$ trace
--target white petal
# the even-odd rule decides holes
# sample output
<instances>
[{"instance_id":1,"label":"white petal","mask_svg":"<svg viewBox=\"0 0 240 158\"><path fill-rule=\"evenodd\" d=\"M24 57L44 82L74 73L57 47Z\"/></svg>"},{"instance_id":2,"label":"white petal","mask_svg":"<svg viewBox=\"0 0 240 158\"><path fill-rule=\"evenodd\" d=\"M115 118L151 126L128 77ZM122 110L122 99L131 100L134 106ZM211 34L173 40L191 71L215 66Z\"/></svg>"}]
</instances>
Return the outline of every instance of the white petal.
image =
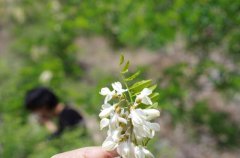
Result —
<instances>
[{"instance_id":1,"label":"white petal","mask_svg":"<svg viewBox=\"0 0 240 158\"><path fill-rule=\"evenodd\" d=\"M138 137L140 138L138 139L141 139L145 137L148 137L148 135L143 127L143 125L137 125L139 126L134 126L134 130L133 128L134 134Z\"/></svg>"},{"instance_id":2,"label":"white petal","mask_svg":"<svg viewBox=\"0 0 240 158\"><path fill-rule=\"evenodd\" d=\"M145 133L146 137L152 138L152 134L151 130L148 126L144 125L143 124L144 135Z\"/></svg>"},{"instance_id":3,"label":"white petal","mask_svg":"<svg viewBox=\"0 0 240 158\"><path fill-rule=\"evenodd\" d=\"M113 89L117 91L118 91L122 89L122 86L120 82L116 82L112 84Z\"/></svg>"},{"instance_id":4,"label":"white petal","mask_svg":"<svg viewBox=\"0 0 240 158\"><path fill-rule=\"evenodd\" d=\"M127 120L125 118L119 117L118 116L118 121L122 123L127 124Z\"/></svg>"},{"instance_id":5,"label":"white petal","mask_svg":"<svg viewBox=\"0 0 240 158\"><path fill-rule=\"evenodd\" d=\"M151 93L152 95L152 90L148 89L150 88L145 88L141 91L141 95L146 96L150 95Z\"/></svg>"},{"instance_id":6,"label":"white petal","mask_svg":"<svg viewBox=\"0 0 240 158\"><path fill-rule=\"evenodd\" d=\"M116 129L118 130L114 130L112 133L112 137L113 141L117 142L117 140L118 142L120 137L121 131L121 129Z\"/></svg>"},{"instance_id":7,"label":"white petal","mask_svg":"<svg viewBox=\"0 0 240 158\"><path fill-rule=\"evenodd\" d=\"M125 142L121 142L117 148L117 151L120 156L121 154L121 157L126 158L130 158L134 157L133 150L133 144L129 141L123 141Z\"/></svg>"},{"instance_id":8,"label":"white petal","mask_svg":"<svg viewBox=\"0 0 240 158\"><path fill-rule=\"evenodd\" d=\"M105 104L109 102L107 101L110 101L112 99L112 95L106 95L106 98L105 96L104 102Z\"/></svg>"},{"instance_id":9,"label":"white petal","mask_svg":"<svg viewBox=\"0 0 240 158\"><path fill-rule=\"evenodd\" d=\"M104 109L112 107L111 104L107 103L102 105L102 109Z\"/></svg>"},{"instance_id":10,"label":"white petal","mask_svg":"<svg viewBox=\"0 0 240 158\"><path fill-rule=\"evenodd\" d=\"M110 108L103 109L100 113L99 116L100 118L104 118L108 117L113 110L114 109L110 107Z\"/></svg>"},{"instance_id":11,"label":"white petal","mask_svg":"<svg viewBox=\"0 0 240 158\"><path fill-rule=\"evenodd\" d=\"M140 146L136 146L134 150L135 150L135 157L138 158L146 158L144 157L149 158L154 158L154 157L151 152L144 148L145 147Z\"/></svg>"},{"instance_id":12,"label":"white petal","mask_svg":"<svg viewBox=\"0 0 240 158\"><path fill-rule=\"evenodd\" d=\"M146 120L147 118L143 110L139 108L137 109L135 109L135 110L137 114L141 119Z\"/></svg>"},{"instance_id":13,"label":"white petal","mask_svg":"<svg viewBox=\"0 0 240 158\"><path fill-rule=\"evenodd\" d=\"M105 150L110 151L114 150L117 146L117 143L113 141L108 139L109 140L105 140L102 145L102 146Z\"/></svg>"},{"instance_id":14,"label":"white petal","mask_svg":"<svg viewBox=\"0 0 240 158\"><path fill-rule=\"evenodd\" d=\"M100 122L100 128L101 130L109 125L109 119L105 118L103 118Z\"/></svg>"},{"instance_id":15,"label":"white petal","mask_svg":"<svg viewBox=\"0 0 240 158\"><path fill-rule=\"evenodd\" d=\"M149 121L150 120L151 120L155 118L160 116L160 111L155 109L145 109L143 110Z\"/></svg>"},{"instance_id":16,"label":"white petal","mask_svg":"<svg viewBox=\"0 0 240 158\"><path fill-rule=\"evenodd\" d=\"M157 123L153 123L147 122L147 126L151 129L155 131L160 131L160 125Z\"/></svg>"},{"instance_id":17,"label":"white petal","mask_svg":"<svg viewBox=\"0 0 240 158\"><path fill-rule=\"evenodd\" d=\"M128 90L127 89L123 89L122 86L123 85L119 82L116 82L112 84L113 89L117 92L118 95L120 95L124 92Z\"/></svg>"},{"instance_id":18,"label":"white petal","mask_svg":"<svg viewBox=\"0 0 240 158\"><path fill-rule=\"evenodd\" d=\"M139 117L139 116L135 110L131 110L131 115L130 113L131 120L132 118L133 125L139 125L143 124L143 121L141 117Z\"/></svg>"},{"instance_id":19,"label":"white petal","mask_svg":"<svg viewBox=\"0 0 240 158\"><path fill-rule=\"evenodd\" d=\"M107 95L111 93L112 92L108 89L110 88L105 87L101 89L100 94L103 95Z\"/></svg>"},{"instance_id":20,"label":"white petal","mask_svg":"<svg viewBox=\"0 0 240 158\"><path fill-rule=\"evenodd\" d=\"M143 152L141 147L136 146L134 150L135 152L135 157L138 158L145 158L145 156L144 152Z\"/></svg>"},{"instance_id":21,"label":"white petal","mask_svg":"<svg viewBox=\"0 0 240 158\"><path fill-rule=\"evenodd\" d=\"M118 114L116 113L115 112L111 119L111 124L118 124Z\"/></svg>"},{"instance_id":22,"label":"white petal","mask_svg":"<svg viewBox=\"0 0 240 158\"><path fill-rule=\"evenodd\" d=\"M155 135L155 131L153 130L152 129L150 138L153 138Z\"/></svg>"},{"instance_id":23,"label":"white petal","mask_svg":"<svg viewBox=\"0 0 240 158\"><path fill-rule=\"evenodd\" d=\"M113 121L111 117L110 121L109 130L110 128L111 132L117 129L118 129L119 125L118 122L115 121L115 118Z\"/></svg>"},{"instance_id":24,"label":"white petal","mask_svg":"<svg viewBox=\"0 0 240 158\"><path fill-rule=\"evenodd\" d=\"M137 135L136 134L136 138L138 142L142 142L144 138L145 139L146 138L140 137Z\"/></svg>"},{"instance_id":25,"label":"white petal","mask_svg":"<svg viewBox=\"0 0 240 158\"><path fill-rule=\"evenodd\" d=\"M154 158L153 154L148 150L144 148L142 149L144 153L147 158Z\"/></svg>"},{"instance_id":26,"label":"white petal","mask_svg":"<svg viewBox=\"0 0 240 158\"><path fill-rule=\"evenodd\" d=\"M153 104L150 98L146 96L144 97L143 97L141 102L144 104L148 105L152 105Z\"/></svg>"}]
</instances>

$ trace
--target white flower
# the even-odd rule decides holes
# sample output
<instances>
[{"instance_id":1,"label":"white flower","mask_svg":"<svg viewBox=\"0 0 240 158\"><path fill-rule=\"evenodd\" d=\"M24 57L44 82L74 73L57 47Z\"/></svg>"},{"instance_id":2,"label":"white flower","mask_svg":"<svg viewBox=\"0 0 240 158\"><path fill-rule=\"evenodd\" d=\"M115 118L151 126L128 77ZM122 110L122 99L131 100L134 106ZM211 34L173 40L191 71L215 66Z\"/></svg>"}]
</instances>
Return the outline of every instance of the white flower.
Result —
<instances>
[{"instance_id":1,"label":"white flower","mask_svg":"<svg viewBox=\"0 0 240 158\"><path fill-rule=\"evenodd\" d=\"M127 91L127 89L123 89L121 84L120 82L116 82L112 84L112 86L114 90L112 91L108 88L106 87L102 88L100 92L101 95L106 96L104 102L105 104L113 98L113 96L118 95L123 95L121 94Z\"/></svg>"},{"instance_id":2,"label":"white flower","mask_svg":"<svg viewBox=\"0 0 240 158\"><path fill-rule=\"evenodd\" d=\"M153 118L158 115L157 112L158 111L147 109L144 110L140 109L132 109L129 116L132 120L132 124L133 124L134 128L133 130L135 134L139 139L144 138L146 137L151 138L155 135L155 131L159 131L160 129L160 128L159 124L155 123L148 122L149 118ZM152 114L154 115L151 115Z\"/></svg>"},{"instance_id":3,"label":"white flower","mask_svg":"<svg viewBox=\"0 0 240 158\"><path fill-rule=\"evenodd\" d=\"M152 94L152 90L148 89L149 88L144 88L139 95L137 95L135 103L136 102L139 100L144 104L148 105L152 105L152 102L150 98L149 97L150 94Z\"/></svg>"},{"instance_id":4,"label":"white flower","mask_svg":"<svg viewBox=\"0 0 240 158\"><path fill-rule=\"evenodd\" d=\"M51 80L53 76L52 72L50 70L46 70L42 72L39 78L39 81L42 83L49 83Z\"/></svg>"},{"instance_id":5,"label":"white flower","mask_svg":"<svg viewBox=\"0 0 240 158\"><path fill-rule=\"evenodd\" d=\"M119 128L113 130L110 128L109 127L108 134L108 135L105 141L103 142L102 147L106 150L110 151L115 149L118 145L119 140L120 140L122 130L123 129L119 127Z\"/></svg>"},{"instance_id":6,"label":"white flower","mask_svg":"<svg viewBox=\"0 0 240 158\"><path fill-rule=\"evenodd\" d=\"M122 130L122 129L123 128L120 127L116 128L117 129L111 131L110 129L108 135L109 136L111 137L113 141L118 142L120 139L121 134Z\"/></svg>"},{"instance_id":7,"label":"white flower","mask_svg":"<svg viewBox=\"0 0 240 158\"><path fill-rule=\"evenodd\" d=\"M116 124L118 128L119 123L122 123L127 124L127 120L119 115L118 113L114 113L111 119L110 123L111 125L115 125L116 127Z\"/></svg>"},{"instance_id":8,"label":"white flower","mask_svg":"<svg viewBox=\"0 0 240 158\"><path fill-rule=\"evenodd\" d=\"M144 157L149 158L154 158L154 157L151 152L144 148L145 147L140 146L136 146L134 149L135 153L135 157L138 158L146 158Z\"/></svg>"},{"instance_id":9,"label":"white flower","mask_svg":"<svg viewBox=\"0 0 240 158\"><path fill-rule=\"evenodd\" d=\"M122 158L130 158L134 157L134 145L130 140L126 140L128 141L120 142L118 148L117 146L117 151L119 155L121 155Z\"/></svg>"},{"instance_id":10,"label":"white flower","mask_svg":"<svg viewBox=\"0 0 240 158\"><path fill-rule=\"evenodd\" d=\"M120 135L122 131L122 126L120 126L120 122L121 123L127 124L127 120L124 118L120 116L118 115L120 114L114 113L110 119L109 122L109 128L108 133L107 133L110 138L111 136L114 141L118 141L120 139Z\"/></svg>"},{"instance_id":11,"label":"white flower","mask_svg":"<svg viewBox=\"0 0 240 158\"><path fill-rule=\"evenodd\" d=\"M103 118L100 122L100 128L101 130L109 125L109 119L105 118Z\"/></svg>"},{"instance_id":12,"label":"white flower","mask_svg":"<svg viewBox=\"0 0 240 158\"><path fill-rule=\"evenodd\" d=\"M114 91L110 91L109 88L105 87L106 88L102 88L100 92L101 95L106 96L104 102L105 104L112 99L112 98L115 94L115 92Z\"/></svg>"},{"instance_id":13,"label":"white flower","mask_svg":"<svg viewBox=\"0 0 240 158\"><path fill-rule=\"evenodd\" d=\"M102 105L102 110L99 115L100 118L105 118L110 116L110 114L114 112L115 108L116 105L113 105L113 106L107 103L106 103Z\"/></svg>"},{"instance_id":14,"label":"white flower","mask_svg":"<svg viewBox=\"0 0 240 158\"><path fill-rule=\"evenodd\" d=\"M156 118L160 116L160 111L155 109L144 109L143 111L145 115L147 120L151 120Z\"/></svg>"},{"instance_id":15,"label":"white flower","mask_svg":"<svg viewBox=\"0 0 240 158\"><path fill-rule=\"evenodd\" d=\"M120 82L116 82L112 84L113 89L115 90L117 95L123 95L121 94L127 91L127 89L123 89L121 83Z\"/></svg>"},{"instance_id":16,"label":"white flower","mask_svg":"<svg viewBox=\"0 0 240 158\"><path fill-rule=\"evenodd\" d=\"M102 147L104 149L108 151L112 151L113 150L118 146L118 142L112 141L114 140L110 137L107 137L105 141L103 142Z\"/></svg>"},{"instance_id":17,"label":"white flower","mask_svg":"<svg viewBox=\"0 0 240 158\"><path fill-rule=\"evenodd\" d=\"M117 104L115 104L112 106L109 104L103 104L102 109L103 109L99 115L102 119L100 123L100 129L102 129L108 126L109 128L107 134L108 135L106 139L103 143L102 146L105 150L109 150L109 151L113 150L117 147L121 137L122 127L120 126L120 122L121 123L127 124L127 120L125 118L121 117L121 113L119 114L115 112L115 111ZM106 117L110 117L109 119Z\"/></svg>"},{"instance_id":18,"label":"white flower","mask_svg":"<svg viewBox=\"0 0 240 158\"><path fill-rule=\"evenodd\" d=\"M145 143L146 138L154 138L155 132L161 130L158 123L149 122L160 116L160 111L156 109L142 109L137 106L141 103L148 105L152 105L153 104L149 96L152 94L152 90L145 88L137 95L134 103L128 100L130 97L122 94L128 90L123 88L121 82L115 82L111 84L113 89L112 91L106 87L101 89L100 94L105 96L104 103L102 106L102 109L99 115L101 119L100 124L100 129L108 128L107 133L107 137L103 143L102 146L105 150L110 151L116 150L121 158L152 158L154 157L151 152L141 145ZM114 97L114 104L112 105L108 103Z\"/></svg>"}]
</instances>

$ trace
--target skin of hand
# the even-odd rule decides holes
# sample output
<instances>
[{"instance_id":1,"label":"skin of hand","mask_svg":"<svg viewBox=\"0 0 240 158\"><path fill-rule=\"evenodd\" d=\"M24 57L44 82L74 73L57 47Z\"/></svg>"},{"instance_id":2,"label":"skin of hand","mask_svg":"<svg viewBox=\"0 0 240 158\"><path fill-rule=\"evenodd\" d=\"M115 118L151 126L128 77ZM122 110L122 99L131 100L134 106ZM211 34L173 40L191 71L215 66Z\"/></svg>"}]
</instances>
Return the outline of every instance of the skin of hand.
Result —
<instances>
[{"instance_id":1,"label":"skin of hand","mask_svg":"<svg viewBox=\"0 0 240 158\"><path fill-rule=\"evenodd\" d=\"M53 133L57 131L57 126L51 121L47 121L43 123L45 127L46 127L49 132Z\"/></svg>"},{"instance_id":2,"label":"skin of hand","mask_svg":"<svg viewBox=\"0 0 240 158\"><path fill-rule=\"evenodd\" d=\"M100 147L84 147L86 148L82 148L70 151L63 153L62 153L55 155L52 157L50 158L114 158L118 156L119 155L115 152L109 152L104 150Z\"/></svg>"}]
</instances>

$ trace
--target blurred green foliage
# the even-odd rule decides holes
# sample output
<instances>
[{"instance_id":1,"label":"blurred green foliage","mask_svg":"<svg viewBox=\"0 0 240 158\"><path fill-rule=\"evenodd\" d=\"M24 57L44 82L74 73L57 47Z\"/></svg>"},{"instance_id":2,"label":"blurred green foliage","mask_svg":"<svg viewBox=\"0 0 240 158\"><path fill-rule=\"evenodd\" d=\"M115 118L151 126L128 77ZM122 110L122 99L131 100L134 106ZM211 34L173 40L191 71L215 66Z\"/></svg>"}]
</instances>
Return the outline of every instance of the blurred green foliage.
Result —
<instances>
[{"instance_id":1,"label":"blurred green foliage","mask_svg":"<svg viewBox=\"0 0 240 158\"><path fill-rule=\"evenodd\" d=\"M215 112L209 109L206 103L202 102L198 102L191 111L190 113L192 118L192 120L195 124L199 126L204 125L208 127L214 135L214 136L217 140L220 146L233 146L239 144L238 136L239 132L240 132L240 128L237 124L237 123L227 121L229 120L229 116L226 113L222 112Z\"/></svg>"},{"instance_id":2,"label":"blurred green foliage","mask_svg":"<svg viewBox=\"0 0 240 158\"><path fill-rule=\"evenodd\" d=\"M153 0L147 1L141 0L137 1L117 0L67 0L43 0L39 1L27 0L1 2L0 13L8 13L7 28L11 31L12 47L10 53L0 54L0 98L1 102L0 111L0 157L8 158L13 157L19 158L24 157L34 158L41 157L49 157L54 153L94 144L88 134L81 136L82 131L69 131L60 139L48 142L45 138L47 132L35 124L29 124L27 115L23 108L23 100L25 92L33 87L43 85L53 88L63 101L69 101L74 103L89 114L96 116L100 108L101 98L98 93L100 88L116 79L115 75L96 72L91 76L94 81L90 83L80 79L85 75L84 70L78 58L76 40L79 36L91 36L100 35L107 36L115 47L129 47L133 48L144 47L151 49L158 49L175 40L179 35L185 41L188 49L198 57L198 63L193 67L187 63L178 63L165 69L160 76L156 73L155 79L159 87L159 104L164 112L171 115L173 124L180 122L189 122L196 126L207 126L218 141L220 146L239 146L239 125L234 123L226 113L218 112L208 108L207 102L200 101L190 95L190 91L200 91L203 87L198 82L203 75L207 77L212 86L225 97L232 99L240 91L240 74L239 70L240 38L240 2L235 0L221 0L217 1L211 0ZM227 61L232 63L235 67L230 69L225 65L217 63L210 58L212 51L219 51L219 54L223 54ZM46 70L53 74L50 82L40 82L39 78ZM159 151L157 146L151 145L155 152ZM187 100L190 100L191 108L187 107ZM147 71L150 68L143 68ZM192 73L187 73L190 69ZM0 28L1 22L7 23L0 20Z\"/></svg>"}]
</instances>

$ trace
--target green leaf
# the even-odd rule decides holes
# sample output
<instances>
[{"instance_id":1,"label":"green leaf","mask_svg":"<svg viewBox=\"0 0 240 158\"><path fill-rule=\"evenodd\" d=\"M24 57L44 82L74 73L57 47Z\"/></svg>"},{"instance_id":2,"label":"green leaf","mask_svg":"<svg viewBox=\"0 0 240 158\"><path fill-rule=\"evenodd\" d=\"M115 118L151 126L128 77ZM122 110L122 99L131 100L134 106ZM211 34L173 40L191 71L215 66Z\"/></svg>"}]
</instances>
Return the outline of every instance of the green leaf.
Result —
<instances>
[{"instance_id":1,"label":"green leaf","mask_svg":"<svg viewBox=\"0 0 240 158\"><path fill-rule=\"evenodd\" d=\"M120 57L119 65L122 65L124 61L124 55L122 53Z\"/></svg>"},{"instance_id":2,"label":"green leaf","mask_svg":"<svg viewBox=\"0 0 240 158\"><path fill-rule=\"evenodd\" d=\"M134 95L140 92L141 91L143 91L141 90L149 86L149 84L150 86L152 81L150 80L143 80L141 81L136 83L132 85L129 89L129 90L133 92L133 96Z\"/></svg>"},{"instance_id":3,"label":"green leaf","mask_svg":"<svg viewBox=\"0 0 240 158\"><path fill-rule=\"evenodd\" d=\"M124 73L128 72L128 70L130 62L128 60L127 62L123 68L122 71L122 73Z\"/></svg>"},{"instance_id":4,"label":"green leaf","mask_svg":"<svg viewBox=\"0 0 240 158\"><path fill-rule=\"evenodd\" d=\"M120 72L123 74L127 73L128 72L128 68L127 70Z\"/></svg>"},{"instance_id":5,"label":"green leaf","mask_svg":"<svg viewBox=\"0 0 240 158\"><path fill-rule=\"evenodd\" d=\"M138 71L129 77L124 80L126 81L131 81L136 78L136 77L140 75L141 71Z\"/></svg>"},{"instance_id":6,"label":"green leaf","mask_svg":"<svg viewBox=\"0 0 240 158\"><path fill-rule=\"evenodd\" d=\"M157 84L154 85L150 87L148 88L153 91L157 88Z\"/></svg>"},{"instance_id":7,"label":"green leaf","mask_svg":"<svg viewBox=\"0 0 240 158\"><path fill-rule=\"evenodd\" d=\"M150 97L152 101L153 102L158 101L159 95L159 93L153 93Z\"/></svg>"},{"instance_id":8,"label":"green leaf","mask_svg":"<svg viewBox=\"0 0 240 158\"><path fill-rule=\"evenodd\" d=\"M149 109L153 108L156 109L158 108L158 102L156 102L152 105L147 107Z\"/></svg>"}]
</instances>

